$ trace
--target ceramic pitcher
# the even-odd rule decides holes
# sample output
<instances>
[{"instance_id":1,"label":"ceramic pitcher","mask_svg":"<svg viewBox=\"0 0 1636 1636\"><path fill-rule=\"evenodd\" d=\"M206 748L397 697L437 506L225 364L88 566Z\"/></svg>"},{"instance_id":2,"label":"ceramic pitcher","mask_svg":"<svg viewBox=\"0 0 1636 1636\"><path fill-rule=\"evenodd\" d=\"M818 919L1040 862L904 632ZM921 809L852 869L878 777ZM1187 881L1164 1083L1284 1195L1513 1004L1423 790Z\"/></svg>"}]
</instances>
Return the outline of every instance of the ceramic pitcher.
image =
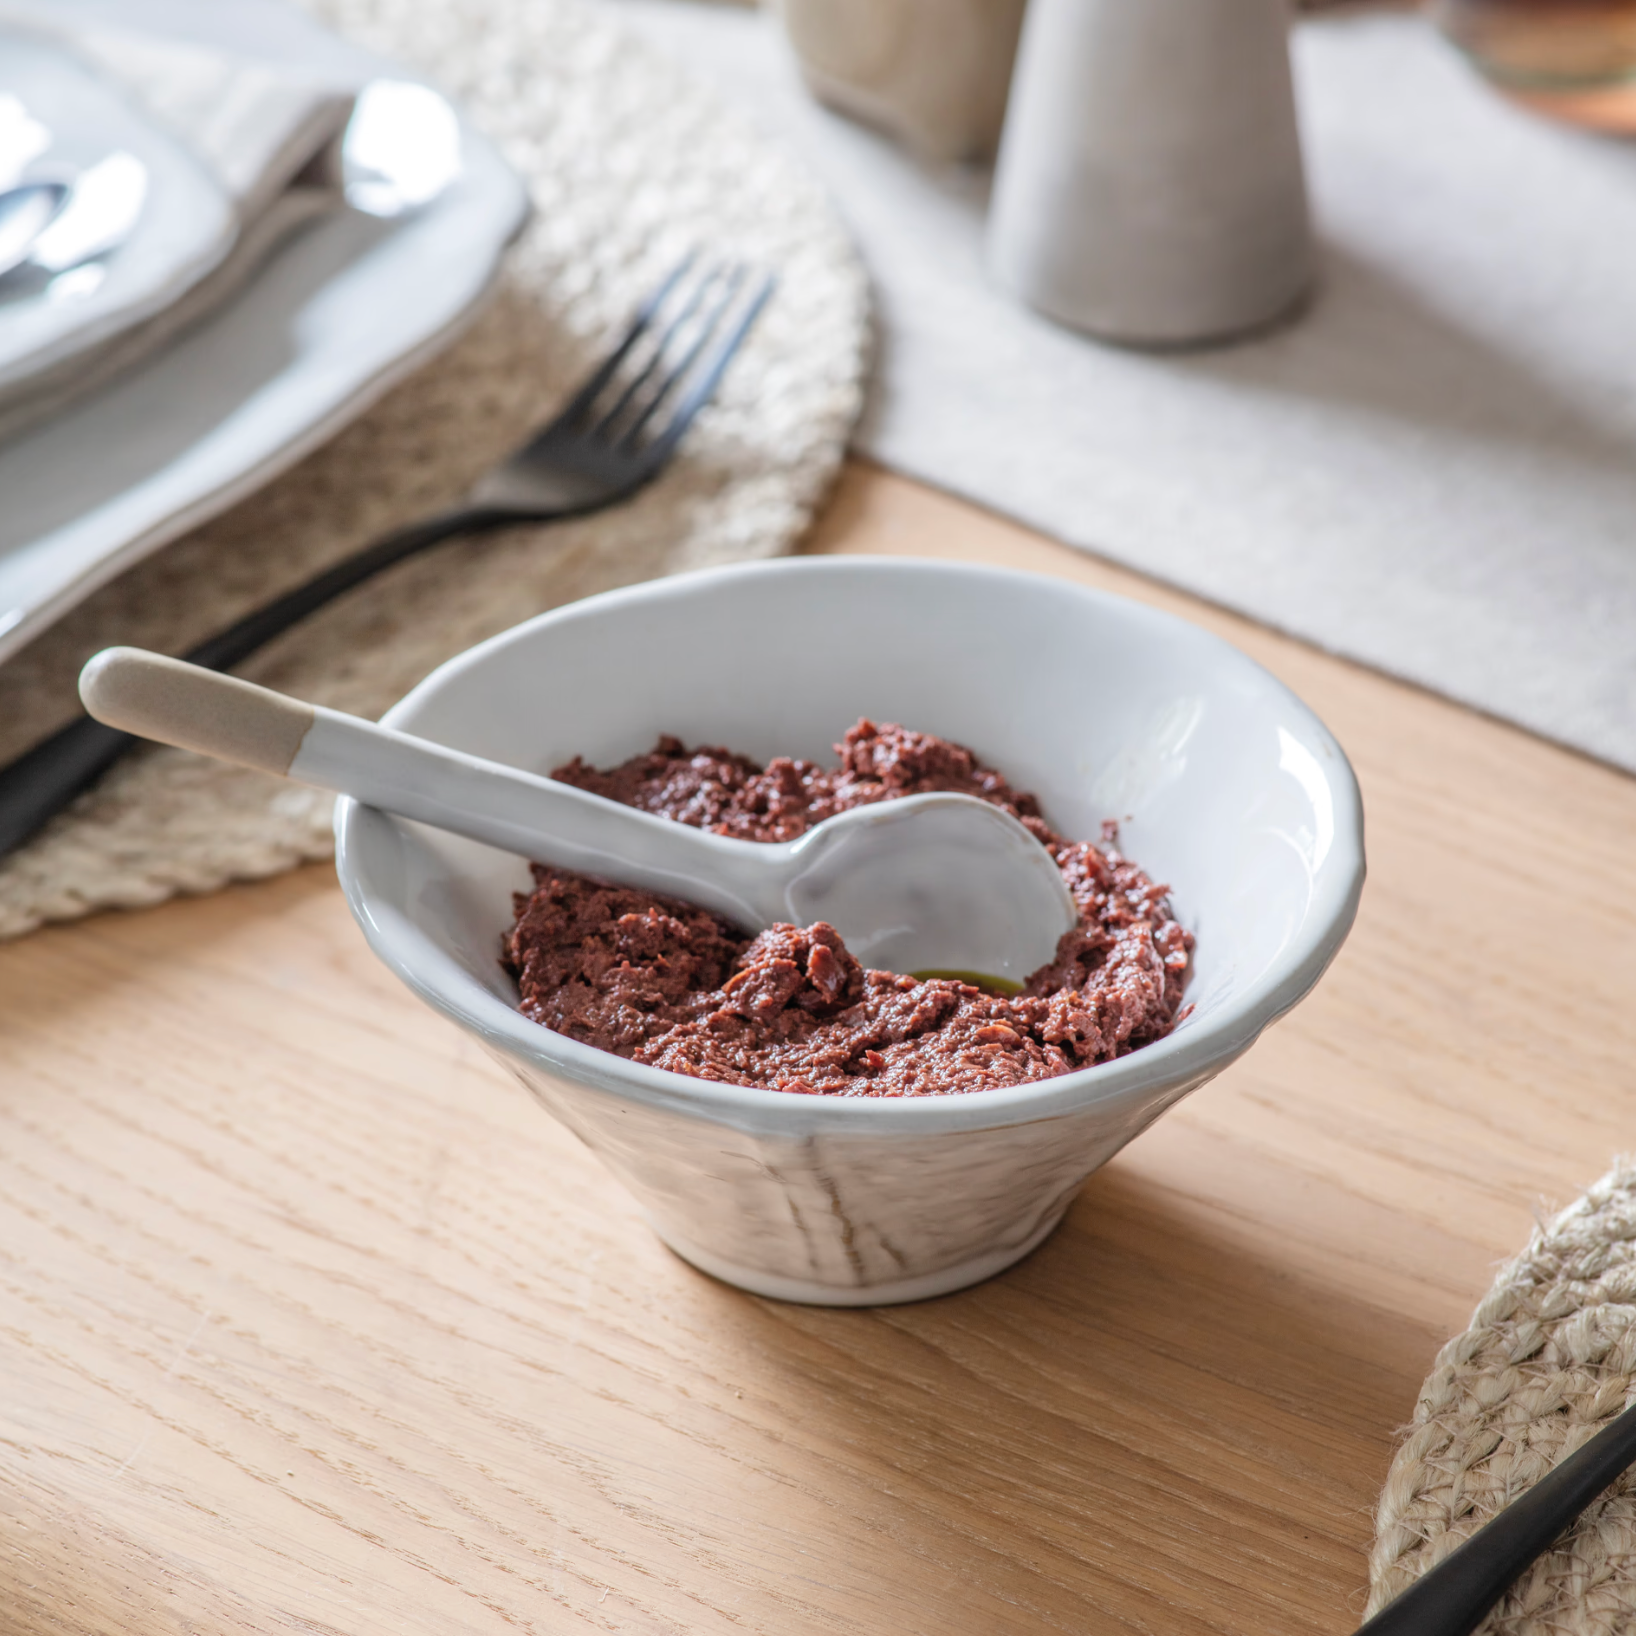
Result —
<instances>
[{"instance_id":1,"label":"ceramic pitcher","mask_svg":"<svg viewBox=\"0 0 1636 1636\"><path fill-rule=\"evenodd\" d=\"M1313 259L1288 53L1287 0L1031 0L1022 36L998 164L989 228L989 263L995 279L1045 314L1094 334L1134 345L1181 345L1228 337L1268 323L1294 308L1311 284Z\"/></svg>"},{"instance_id":2,"label":"ceramic pitcher","mask_svg":"<svg viewBox=\"0 0 1636 1636\"><path fill-rule=\"evenodd\" d=\"M1025 0L776 0L807 85L818 98L839 111L884 130L928 158L940 161L992 156L999 136Z\"/></svg>"}]
</instances>

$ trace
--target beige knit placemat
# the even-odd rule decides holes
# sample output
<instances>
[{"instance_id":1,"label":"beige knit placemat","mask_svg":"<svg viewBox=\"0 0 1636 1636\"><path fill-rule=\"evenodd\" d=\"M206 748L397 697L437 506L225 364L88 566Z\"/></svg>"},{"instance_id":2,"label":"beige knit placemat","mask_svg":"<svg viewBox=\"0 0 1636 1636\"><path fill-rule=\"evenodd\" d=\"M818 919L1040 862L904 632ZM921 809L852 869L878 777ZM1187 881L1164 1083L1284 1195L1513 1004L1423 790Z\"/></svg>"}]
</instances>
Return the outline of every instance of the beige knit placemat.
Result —
<instances>
[{"instance_id":1,"label":"beige knit placemat","mask_svg":"<svg viewBox=\"0 0 1636 1636\"><path fill-rule=\"evenodd\" d=\"M1504 1268L1464 1333L1445 1345L1420 1395L1409 1434L1394 1459L1378 1509L1369 1613L1377 1611L1603 1426L1630 1401L1636 1365L1636 1168L1623 1164L1535 1234L1525 1252ZM1627 1474L1584 1512L1576 1526L1526 1573L1480 1629L1484 1636L1611 1636L1636 1630L1636 1482Z\"/></svg>"},{"instance_id":2,"label":"beige knit placemat","mask_svg":"<svg viewBox=\"0 0 1636 1636\"><path fill-rule=\"evenodd\" d=\"M792 160L602 11L575 0L309 0L317 16L361 43L423 70L457 99L529 182L536 212L494 300L456 344L325 447L252 498L121 576L0 670L0 763L27 748L75 711L74 678L85 656L116 640L178 651L386 530L447 504L556 409L667 266L693 245L749 257L779 273L777 293L669 472L631 503L597 517L454 542L360 589L263 652L242 674L325 704L374 717L444 658L537 612L599 590L697 566L778 555L796 542L836 470L860 405L869 331L867 281L826 197ZM143 749L0 867L0 937L105 907L142 905L280 871L331 852L329 797L176 751Z\"/></svg>"}]
</instances>

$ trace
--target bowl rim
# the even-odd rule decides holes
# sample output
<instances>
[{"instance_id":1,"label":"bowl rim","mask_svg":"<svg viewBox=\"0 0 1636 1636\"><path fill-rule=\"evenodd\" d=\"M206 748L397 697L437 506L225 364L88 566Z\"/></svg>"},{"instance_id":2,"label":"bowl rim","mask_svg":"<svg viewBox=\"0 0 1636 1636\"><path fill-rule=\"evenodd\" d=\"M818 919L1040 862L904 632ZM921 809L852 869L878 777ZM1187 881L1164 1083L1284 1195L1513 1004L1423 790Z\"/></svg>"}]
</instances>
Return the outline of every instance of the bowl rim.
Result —
<instances>
[{"instance_id":1,"label":"bowl rim","mask_svg":"<svg viewBox=\"0 0 1636 1636\"><path fill-rule=\"evenodd\" d=\"M974 1130L1060 1117L1096 1102L1121 1102L1158 1090L1196 1085L1225 1067L1313 989L1353 925L1366 873L1361 792L1347 755L1317 715L1287 686L1232 644L1189 621L1127 597L1031 571L939 559L870 555L779 559L695 570L598 593L535 616L459 653L431 672L380 719L396 726L416 705L500 650L549 626L741 580L776 575L869 575L911 572L1045 584L1204 650L1254 681L1334 751L1322 763L1333 806L1332 862L1317 881L1295 936L1268 969L1218 1014L1120 1058L1045 1080L984 1090L915 1097L819 1096L702 1080L618 1057L551 1031L498 998L395 906L372 899L362 888L357 859L376 826L402 834L401 822L341 796L335 811L336 869L349 907L375 954L423 1000L507 1057L520 1058L556 1077L636 1102L748 1128L859 1134Z\"/></svg>"}]
</instances>

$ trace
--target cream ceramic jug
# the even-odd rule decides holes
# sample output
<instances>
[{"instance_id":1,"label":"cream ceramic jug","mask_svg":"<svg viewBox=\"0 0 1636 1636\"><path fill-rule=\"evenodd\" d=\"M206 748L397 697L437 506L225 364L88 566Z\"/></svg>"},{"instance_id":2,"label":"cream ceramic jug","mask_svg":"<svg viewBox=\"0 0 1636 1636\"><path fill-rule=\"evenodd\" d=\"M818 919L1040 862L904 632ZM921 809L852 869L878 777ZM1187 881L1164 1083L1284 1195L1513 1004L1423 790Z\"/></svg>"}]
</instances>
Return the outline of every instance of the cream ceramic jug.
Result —
<instances>
[{"instance_id":1,"label":"cream ceramic jug","mask_svg":"<svg viewBox=\"0 0 1636 1636\"><path fill-rule=\"evenodd\" d=\"M778 0L778 7L808 86L822 102L891 134L927 158L949 161L992 155L999 136L1025 0Z\"/></svg>"}]
</instances>

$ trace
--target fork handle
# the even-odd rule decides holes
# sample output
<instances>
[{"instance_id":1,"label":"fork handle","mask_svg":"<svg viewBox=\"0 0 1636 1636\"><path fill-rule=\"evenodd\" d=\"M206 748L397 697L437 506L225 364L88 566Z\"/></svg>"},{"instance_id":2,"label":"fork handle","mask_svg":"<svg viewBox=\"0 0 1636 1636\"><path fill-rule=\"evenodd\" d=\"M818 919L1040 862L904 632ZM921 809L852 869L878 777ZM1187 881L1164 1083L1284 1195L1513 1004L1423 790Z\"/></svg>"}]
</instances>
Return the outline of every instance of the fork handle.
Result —
<instances>
[{"instance_id":1,"label":"fork handle","mask_svg":"<svg viewBox=\"0 0 1636 1636\"><path fill-rule=\"evenodd\" d=\"M483 530L517 518L490 508L460 507L404 528L356 552L201 643L184 656L190 663L218 671L230 668L314 612L381 571L456 534ZM118 760L137 739L83 715L0 770L0 858L18 847Z\"/></svg>"},{"instance_id":2,"label":"fork handle","mask_svg":"<svg viewBox=\"0 0 1636 1636\"><path fill-rule=\"evenodd\" d=\"M515 514L485 508L459 507L399 530L347 557L321 573L251 613L183 655L187 662L204 668L223 670L243 661L268 642L377 573L458 533L473 532L517 519Z\"/></svg>"}]
</instances>

